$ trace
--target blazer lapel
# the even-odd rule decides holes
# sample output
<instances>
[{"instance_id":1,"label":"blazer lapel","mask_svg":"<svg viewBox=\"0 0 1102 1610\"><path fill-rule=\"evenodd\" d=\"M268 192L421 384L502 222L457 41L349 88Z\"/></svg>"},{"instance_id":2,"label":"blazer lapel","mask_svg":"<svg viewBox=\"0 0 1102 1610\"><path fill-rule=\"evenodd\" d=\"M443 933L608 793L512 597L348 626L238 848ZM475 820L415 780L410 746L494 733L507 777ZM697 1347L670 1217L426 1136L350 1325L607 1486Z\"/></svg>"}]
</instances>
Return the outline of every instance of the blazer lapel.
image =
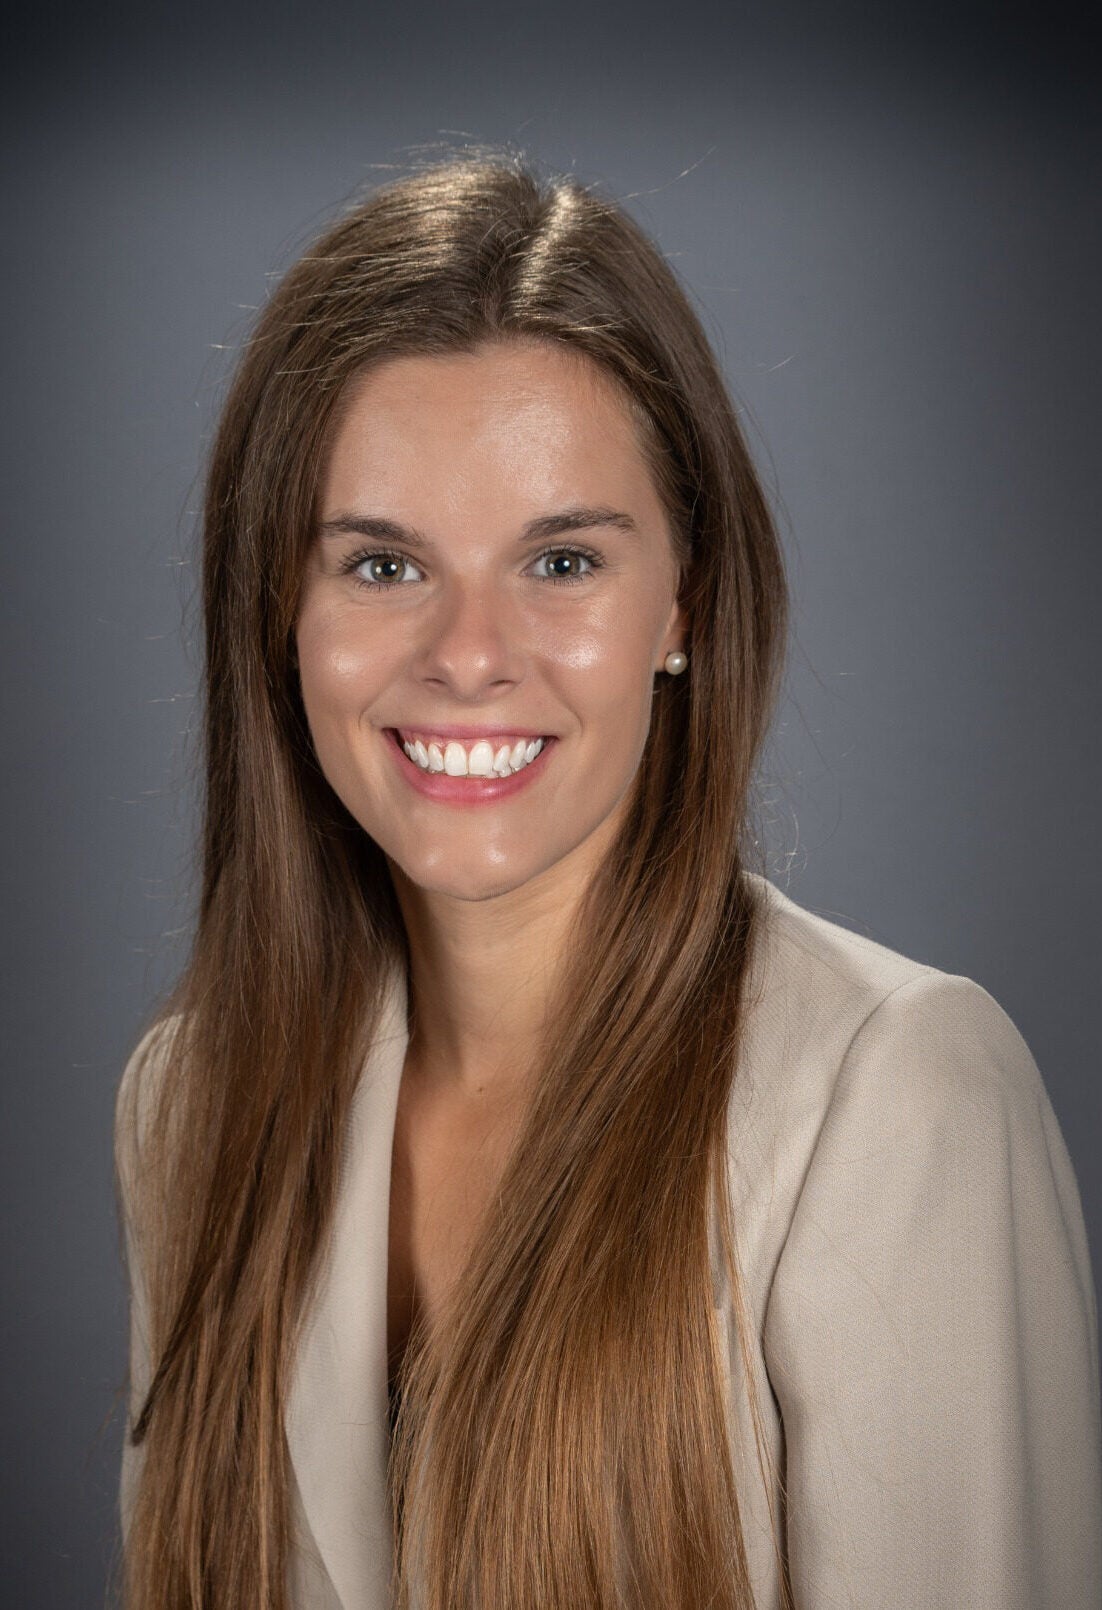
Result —
<instances>
[{"instance_id":1,"label":"blazer lapel","mask_svg":"<svg viewBox=\"0 0 1102 1610\"><path fill-rule=\"evenodd\" d=\"M394 969L377 1035L367 1056L350 1109L332 1235L302 1327L286 1409L286 1429L291 1460L305 1512L321 1559L346 1610L386 1610L389 1600L393 1542L386 1477L389 1436L387 1410L387 1280L390 1171L397 1098L408 1038L405 968Z\"/></svg>"}]
</instances>

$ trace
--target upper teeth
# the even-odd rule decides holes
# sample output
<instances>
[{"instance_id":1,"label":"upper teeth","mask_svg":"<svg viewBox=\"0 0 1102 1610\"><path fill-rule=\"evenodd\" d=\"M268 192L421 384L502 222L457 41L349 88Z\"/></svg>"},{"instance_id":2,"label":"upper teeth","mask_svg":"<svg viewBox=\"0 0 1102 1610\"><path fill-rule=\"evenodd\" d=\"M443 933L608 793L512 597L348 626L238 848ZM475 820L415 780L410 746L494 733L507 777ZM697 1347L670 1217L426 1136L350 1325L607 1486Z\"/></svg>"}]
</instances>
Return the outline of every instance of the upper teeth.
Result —
<instances>
[{"instance_id":1,"label":"upper teeth","mask_svg":"<svg viewBox=\"0 0 1102 1610\"><path fill-rule=\"evenodd\" d=\"M454 739L443 744L430 739L427 744L422 739L402 740L402 746L407 756L421 768L431 772L444 772L452 776L508 776L530 763L541 751L545 741L541 738L501 740L497 749L487 740L477 740L469 749Z\"/></svg>"}]
</instances>

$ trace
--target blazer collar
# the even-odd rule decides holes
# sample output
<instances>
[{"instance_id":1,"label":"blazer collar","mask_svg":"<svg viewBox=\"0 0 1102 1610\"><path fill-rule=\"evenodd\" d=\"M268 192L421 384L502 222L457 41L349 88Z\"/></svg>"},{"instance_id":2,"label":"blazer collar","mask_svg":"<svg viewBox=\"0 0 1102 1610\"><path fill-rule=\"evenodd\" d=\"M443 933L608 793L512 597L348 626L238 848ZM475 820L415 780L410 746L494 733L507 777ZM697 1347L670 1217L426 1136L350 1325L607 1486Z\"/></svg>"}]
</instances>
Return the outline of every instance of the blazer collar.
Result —
<instances>
[{"instance_id":1,"label":"blazer collar","mask_svg":"<svg viewBox=\"0 0 1102 1610\"><path fill-rule=\"evenodd\" d=\"M323 1563L343 1604L356 1610L383 1610L389 1603L393 1543L386 1470L389 1445L387 1390L387 1273L391 1160L398 1093L408 1040L405 967L392 969L378 1031L367 1054L349 1112L332 1231L303 1320L286 1407L286 1437L303 1507Z\"/></svg>"},{"instance_id":2,"label":"blazer collar","mask_svg":"<svg viewBox=\"0 0 1102 1610\"><path fill-rule=\"evenodd\" d=\"M391 1163L397 1102L408 1041L405 965L392 967L377 1033L366 1057L349 1112L332 1232L303 1321L286 1408L286 1430L291 1460L306 1517L323 1562L342 1604L352 1610L388 1610L394 1545L386 1478L389 1447L387 1347L387 1286ZM726 1285L713 1223L710 1233L715 1304L724 1306ZM751 877L759 894L772 890L764 878Z\"/></svg>"}]
</instances>

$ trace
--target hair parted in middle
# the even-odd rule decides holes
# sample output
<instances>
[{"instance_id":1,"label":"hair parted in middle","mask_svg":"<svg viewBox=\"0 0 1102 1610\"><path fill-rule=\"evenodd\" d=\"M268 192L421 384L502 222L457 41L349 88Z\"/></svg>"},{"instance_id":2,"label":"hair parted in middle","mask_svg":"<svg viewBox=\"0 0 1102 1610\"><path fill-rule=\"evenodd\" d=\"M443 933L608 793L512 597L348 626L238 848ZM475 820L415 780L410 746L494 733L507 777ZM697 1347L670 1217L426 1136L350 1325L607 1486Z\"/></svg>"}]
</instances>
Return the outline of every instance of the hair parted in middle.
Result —
<instances>
[{"instance_id":1,"label":"hair parted in middle","mask_svg":"<svg viewBox=\"0 0 1102 1610\"><path fill-rule=\"evenodd\" d=\"M751 1381L750 1338L731 1218L729 1128L759 911L744 871L759 854L753 814L753 779L782 674L788 605L780 542L736 415L702 325L661 253L622 205L572 177L546 177L515 153L474 149L389 181L354 203L292 266L261 308L223 407L208 466L203 529L203 821L195 938L186 968L152 1023L151 1049L121 1108L124 1174L151 1296L150 1383L133 1435L144 1456L125 1564L129 1610L287 1610L290 1475L282 1422L298 1327L333 1216L345 1119L394 967L409 968L408 942L383 854L329 787L314 754L294 664L295 623L328 448L353 380L393 357L469 352L488 342L547 341L569 349L618 384L668 516L689 628L689 674L656 677L649 735L619 836L585 892L555 994L560 1006L532 1071L532 1102L490 1214L433 1337L415 1327L401 1370L402 1402L391 1459L397 1610L752 1610L726 1381L750 1394L760 1479L771 1492ZM730 1304L739 1358L728 1360L720 1305Z\"/></svg>"}]
</instances>

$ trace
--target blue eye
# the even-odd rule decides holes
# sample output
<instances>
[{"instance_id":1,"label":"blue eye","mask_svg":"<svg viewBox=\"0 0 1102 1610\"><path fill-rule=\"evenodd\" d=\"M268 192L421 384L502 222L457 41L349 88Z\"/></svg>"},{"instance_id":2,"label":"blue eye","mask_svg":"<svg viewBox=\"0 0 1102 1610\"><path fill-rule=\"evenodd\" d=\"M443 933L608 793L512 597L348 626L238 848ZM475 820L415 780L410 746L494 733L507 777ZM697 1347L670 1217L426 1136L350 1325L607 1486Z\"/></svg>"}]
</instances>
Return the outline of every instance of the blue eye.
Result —
<instances>
[{"instance_id":1,"label":"blue eye","mask_svg":"<svg viewBox=\"0 0 1102 1610\"><path fill-rule=\"evenodd\" d=\"M340 566L341 573L351 575L358 586L378 591L395 590L399 584L392 574L385 580L372 579L356 574L360 567L369 563L395 567L408 566L413 562L400 552L385 550L363 550L350 555ZM566 557L584 559L589 566L589 570L563 575L542 576L537 578L558 585L575 585L586 580L594 572L604 566L604 560L590 549L571 547L551 547L542 551L531 563L537 564L544 559Z\"/></svg>"}]
</instances>

